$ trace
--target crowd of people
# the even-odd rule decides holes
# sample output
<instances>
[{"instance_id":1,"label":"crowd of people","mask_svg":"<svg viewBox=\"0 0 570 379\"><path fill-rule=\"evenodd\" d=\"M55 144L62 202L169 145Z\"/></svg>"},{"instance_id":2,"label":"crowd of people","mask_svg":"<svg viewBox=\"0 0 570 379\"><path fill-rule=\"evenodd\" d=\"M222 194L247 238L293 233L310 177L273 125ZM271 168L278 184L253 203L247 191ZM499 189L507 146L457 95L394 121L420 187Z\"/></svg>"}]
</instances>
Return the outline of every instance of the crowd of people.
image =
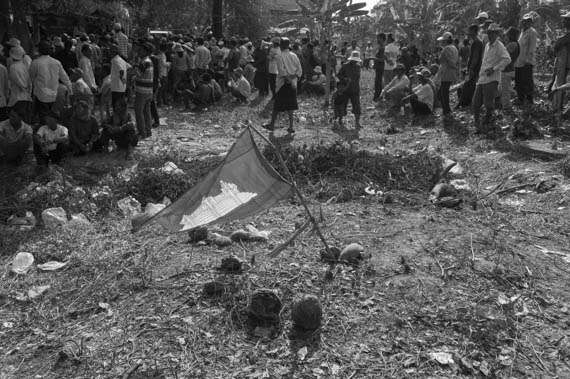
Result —
<instances>
[{"instance_id":1,"label":"crowd of people","mask_svg":"<svg viewBox=\"0 0 570 379\"><path fill-rule=\"evenodd\" d=\"M476 131L494 136L493 119L497 104L505 113L512 112L511 93L515 82L516 104L526 106L533 103L533 69L536 64L537 35L531 13L521 19L521 30L511 27L506 31L482 11L466 32L466 38L461 42L447 31L438 38L439 50L430 57L421 57L416 47L396 40L393 34L378 33L375 43L368 41L360 47L358 39L343 43L340 49L329 41L320 42L306 37L294 40L283 37L269 37L253 41L246 38L215 39L207 29L199 38L188 35L151 36L133 39L125 35L120 24L115 24L111 33L99 36L83 33L73 37L65 34L40 41L35 52L26 52L17 38L10 38L0 49L0 160L20 163L28 151L34 151L38 165L57 163L68 154L80 155L99 150L125 149L129 154L139 141L152 135L152 129L160 125L159 108L179 102L187 109L203 111L226 96L233 98L237 106L248 103L254 90L260 98L271 95L274 104L271 119L263 128L274 131L279 113L287 113L289 117L288 133L295 134L293 113L298 107L297 96L302 93L308 96L323 96L328 85L332 94L335 125L342 125L350 102L355 118L355 128L360 129L361 103L360 99L361 69L375 71L373 101L388 103L391 112L405 114L408 108L417 116L430 115L439 106L444 117L450 117L456 108L471 107ZM570 13L563 16L566 35L557 40L553 50L557 57L554 77L550 87L554 109L561 111L566 78L570 65ZM128 104L134 97L135 122L129 117ZM452 105L451 94L457 90L457 103Z\"/></svg>"}]
</instances>

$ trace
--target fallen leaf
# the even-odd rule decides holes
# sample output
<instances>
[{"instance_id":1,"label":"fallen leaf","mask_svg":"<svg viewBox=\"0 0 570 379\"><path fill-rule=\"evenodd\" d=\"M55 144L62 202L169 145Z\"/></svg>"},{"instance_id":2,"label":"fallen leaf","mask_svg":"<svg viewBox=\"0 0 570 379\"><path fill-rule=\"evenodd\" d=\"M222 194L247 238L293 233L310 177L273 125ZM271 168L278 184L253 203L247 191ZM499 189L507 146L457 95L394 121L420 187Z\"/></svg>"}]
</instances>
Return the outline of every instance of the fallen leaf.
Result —
<instances>
[{"instance_id":1,"label":"fallen leaf","mask_svg":"<svg viewBox=\"0 0 570 379\"><path fill-rule=\"evenodd\" d=\"M297 358L301 361L305 360L306 357L308 353L308 349L305 345L305 347L303 347L297 351Z\"/></svg>"},{"instance_id":2,"label":"fallen leaf","mask_svg":"<svg viewBox=\"0 0 570 379\"><path fill-rule=\"evenodd\" d=\"M69 263L69 261L63 262L54 261L50 261L43 264L38 264L37 267L42 270L45 271L55 271L64 267Z\"/></svg>"},{"instance_id":3,"label":"fallen leaf","mask_svg":"<svg viewBox=\"0 0 570 379\"><path fill-rule=\"evenodd\" d=\"M440 364L443 365L447 365L452 364L454 363L452 355L450 353L442 352L439 352L435 353L430 353L430 357L435 360Z\"/></svg>"},{"instance_id":4,"label":"fallen leaf","mask_svg":"<svg viewBox=\"0 0 570 379\"><path fill-rule=\"evenodd\" d=\"M28 296L30 299L34 299L40 296L47 291L50 287L50 285L46 285L44 286L34 286L30 288L28 292Z\"/></svg>"}]
</instances>

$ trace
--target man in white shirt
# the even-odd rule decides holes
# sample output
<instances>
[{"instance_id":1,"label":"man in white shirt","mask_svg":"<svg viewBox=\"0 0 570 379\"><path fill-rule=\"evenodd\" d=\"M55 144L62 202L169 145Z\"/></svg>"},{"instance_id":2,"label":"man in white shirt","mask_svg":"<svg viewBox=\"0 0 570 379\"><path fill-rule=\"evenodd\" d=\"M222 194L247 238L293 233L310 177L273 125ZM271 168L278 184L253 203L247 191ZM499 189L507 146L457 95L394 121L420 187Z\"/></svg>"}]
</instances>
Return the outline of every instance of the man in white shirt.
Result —
<instances>
[{"instance_id":1,"label":"man in white shirt","mask_svg":"<svg viewBox=\"0 0 570 379\"><path fill-rule=\"evenodd\" d=\"M536 63L537 31L532 27L533 21L533 16L529 13L524 16L521 23L522 27L522 31L519 37L518 41L520 49L519 55L514 64L515 70L515 86L518 97L518 101L521 105L525 103L533 104L533 93L534 89L533 74L533 68Z\"/></svg>"},{"instance_id":2,"label":"man in white shirt","mask_svg":"<svg viewBox=\"0 0 570 379\"><path fill-rule=\"evenodd\" d=\"M196 39L197 46L195 50L195 66L199 74L204 73L209 67L212 57L209 49L204 46L204 40L201 36Z\"/></svg>"},{"instance_id":3,"label":"man in white shirt","mask_svg":"<svg viewBox=\"0 0 570 379\"><path fill-rule=\"evenodd\" d=\"M388 83L394 78L397 61L399 55L399 51L398 47L395 42L393 34L387 34L387 44L385 47L385 56L384 79L384 83Z\"/></svg>"},{"instance_id":4,"label":"man in white shirt","mask_svg":"<svg viewBox=\"0 0 570 379\"><path fill-rule=\"evenodd\" d=\"M397 64L394 69L395 77L385 86L380 95L380 98L385 98L391 102L393 108L397 108L401 106L401 101L406 94L409 88L410 82L409 78L405 74L405 66L402 64Z\"/></svg>"},{"instance_id":5,"label":"man in white shirt","mask_svg":"<svg viewBox=\"0 0 570 379\"><path fill-rule=\"evenodd\" d=\"M93 69L91 61L92 56L92 52L91 48L89 44L83 44L81 50L81 56L78 67L82 70L83 74L83 78L85 82L90 88L94 93L98 92Z\"/></svg>"},{"instance_id":6,"label":"man in white shirt","mask_svg":"<svg viewBox=\"0 0 570 379\"><path fill-rule=\"evenodd\" d=\"M113 111L116 111L116 105L117 101L125 97L125 94L127 86L127 70L132 67L121 57L119 46L113 43L110 48L112 57L111 62L111 97L112 101Z\"/></svg>"},{"instance_id":7,"label":"man in white shirt","mask_svg":"<svg viewBox=\"0 0 570 379\"><path fill-rule=\"evenodd\" d=\"M498 39L499 34L503 30L498 24L494 23L489 26L487 32L489 41L485 47L482 63L472 105L473 107L475 126L480 133L487 133L494 114L495 100L498 95L498 87L501 77L501 73L511 61L510 55L503 44ZM485 105L486 113L482 123L480 123L480 112L483 104Z\"/></svg>"},{"instance_id":8,"label":"man in white shirt","mask_svg":"<svg viewBox=\"0 0 570 379\"><path fill-rule=\"evenodd\" d=\"M433 89L429 82L431 74L427 68L423 68L417 75L419 82L417 86L413 88L412 94L402 99L402 103L409 101L414 115L419 116L431 114L433 110L434 96Z\"/></svg>"},{"instance_id":9,"label":"man in white shirt","mask_svg":"<svg viewBox=\"0 0 570 379\"><path fill-rule=\"evenodd\" d=\"M41 166L46 166L51 162L55 164L59 164L63 158L69 143L68 129L58 123L57 117L55 114L51 113L46 116L46 125L41 126L34 136L34 151L36 158L37 164Z\"/></svg>"},{"instance_id":10,"label":"man in white shirt","mask_svg":"<svg viewBox=\"0 0 570 379\"><path fill-rule=\"evenodd\" d=\"M234 74L238 77L234 82L233 79L230 83L230 87L233 95L237 101L243 104L247 104L248 100L251 95L251 86L247 80L244 76L244 72L242 68L238 67L238 68L234 69Z\"/></svg>"},{"instance_id":11,"label":"man in white shirt","mask_svg":"<svg viewBox=\"0 0 570 379\"><path fill-rule=\"evenodd\" d=\"M29 65L23 60L26 55L24 49L20 46L10 49L10 56L12 59L12 63L9 68L8 73L8 77L10 85L10 94L8 102L8 108L16 109L17 113L25 115L23 116L24 122L29 123L31 118L30 115L31 103L32 99L31 97L32 85L29 74Z\"/></svg>"},{"instance_id":12,"label":"man in white shirt","mask_svg":"<svg viewBox=\"0 0 570 379\"><path fill-rule=\"evenodd\" d=\"M61 63L57 60L49 56L51 46L48 41L41 41L38 46L39 57L32 61L29 70L31 80L33 84L33 93L36 104L36 109L39 115L41 125L45 123L45 115L49 113L53 104L56 100L59 80L67 87L69 93L72 93L72 85L70 80Z\"/></svg>"}]
</instances>

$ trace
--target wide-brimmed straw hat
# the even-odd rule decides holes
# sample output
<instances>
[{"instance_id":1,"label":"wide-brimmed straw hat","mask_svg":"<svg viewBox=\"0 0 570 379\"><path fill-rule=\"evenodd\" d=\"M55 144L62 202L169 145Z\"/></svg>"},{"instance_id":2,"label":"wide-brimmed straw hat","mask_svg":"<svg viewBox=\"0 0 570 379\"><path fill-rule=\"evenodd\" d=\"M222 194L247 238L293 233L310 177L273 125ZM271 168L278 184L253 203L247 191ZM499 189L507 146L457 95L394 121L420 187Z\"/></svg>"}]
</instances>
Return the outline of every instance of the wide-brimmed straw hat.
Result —
<instances>
[{"instance_id":1,"label":"wide-brimmed straw hat","mask_svg":"<svg viewBox=\"0 0 570 379\"><path fill-rule=\"evenodd\" d=\"M486 12L480 12L475 19L483 18L488 19L489 17L488 13Z\"/></svg>"},{"instance_id":2,"label":"wide-brimmed straw hat","mask_svg":"<svg viewBox=\"0 0 570 379\"><path fill-rule=\"evenodd\" d=\"M10 50L10 57L14 60L22 60L26 53L24 49L20 46L15 46L17 47L12 47Z\"/></svg>"},{"instance_id":3,"label":"wide-brimmed straw hat","mask_svg":"<svg viewBox=\"0 0 570 379\"><path fill-rule=\"evenodd\" d=\"M499 33L504 31L504 30L500 25L496 23L491 23L493 24L490 24L486 31L487 33L492 32L497 32Z\"/></svg>"},{"instance_id":4,"label":"wide-brimmed straw hat","mask_svg":"<svg viewBox=\"0 0 570 379\"><path fill-rule=\"evenodd\" d=\"M322 74L322 70L321 66L316 66L313 71L318 74Z\"/></svg>"},{"instance_id":5,"label":"wide-brimmed straw hat","mask_svg":"<svg viewBox=\"0 0 570 379\"><path fill-rule=\"evenodd\" d=\"M447 41L445 40L453 39L453 37L452 33L448 32L444 32L442 36L437 39L437 41Z\"/></svg>"}]
</instances>

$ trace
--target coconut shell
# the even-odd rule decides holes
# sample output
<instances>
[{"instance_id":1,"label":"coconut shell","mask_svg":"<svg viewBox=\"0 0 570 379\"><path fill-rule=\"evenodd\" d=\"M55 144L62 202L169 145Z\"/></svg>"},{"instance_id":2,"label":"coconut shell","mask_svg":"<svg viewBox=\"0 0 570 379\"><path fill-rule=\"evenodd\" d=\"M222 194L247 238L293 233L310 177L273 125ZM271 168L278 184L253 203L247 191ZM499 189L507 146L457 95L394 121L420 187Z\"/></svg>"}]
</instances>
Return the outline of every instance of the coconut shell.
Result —
<instances>
[{"instance_id":1,"label":"coconut shell","mask_svg":"<svg viewBox=\"0 0 570 379\"><path fill-rule=\"evenodd\" d=\"M192 229L188 231L189 241L190 242L194 243L202 241L207 239L208 237L208 231L207 227L203 226L201 226Z\"/></svg>"},{"instance_id":2,"label":"coconut shell","mask_svg":"<svg viewBox=\"0 0 570 379\"><path fill-rule=\"evenodd\" d=\"M452 197L457 195L457 190L453 185L446 183L440 183L435 186L434 187L431 192L432 197L436 199L440 199L444 197Z\"/></svg>"},{"instance_id":3,"label":"coconut shell","mask_svg":"<svg viewBox=\"0 0 570 379\"><path fill-rule=\"evenodd\" d=\"M217 234L214 233L213 238L211 239L213 243L217 246L221 247L225 247L231 245L233 242L231 238Z\"/></svg>"},{"instance_id":4,"label":"coconut shell","mask_svg":"<svg viewBox=\"0 0 570 379\"><path fill-rule=\"evenodd\" d=\"M323 312L321 302L315 295L304 295L295 301L292 306L291 313L293 324L306 330L315 330L321 326Z\"/></svg>"},{"instance_id":5,"label":"coconut shell","mask_svg":"<svg viewBox=\"0 0 570 379\"><path fill-rule=\"evenodd\" d=\"M353 264L358 264L362 257L363 247L356 243L352 243L345 247L342 251L340 255L339 260L345 262Z\"/></svg>"},{"instance_id":6,"label":"coconut shell","mask_svg":"<svg viewBox=\"0 0 570 379\"><path fill-rule=\"evenodd\" d=\"M233 241L237 242L238 241L250 241L251 239L251 233L248 232L244 230L236 230L238 231L234 231L230 236L230 239Z\"/></svg>"},{"instance_id":7,"label":"coconut shell","mask_svg":"<svg viewBox=\"0 0 570 379\"><path fill-rule=\"evenodd\" d=\"M325 250L327 249L322 249L320 252L321 260L325 262L334 262L338 261L341 252L339 251L341 250L336 247L330 247L329 249L330 251Z\"/></svg>"},{"instance_id":8,"label":"coconut shell","mask_svg":"<svg viewBox=\"0 0 570 379\"><path fill-rule=\"evenodd\" d=\"M243 265L242 261L238 258L234 256L228 256L230 257L223 258L221 263L220 270L228 272L234 272L232 273L240 272L242 271L242 267Z\"/></svg>"},{"instance_id":9,"label":"coconut shell","mask_svg":"<svg viewBox=\"0 0 570 379\"><path fill-rule=\"evenodd\" d=\"M225 291L225 285L223 282L217 281L210 281L212 282L208 282L203 285L203 293L207 296L213 297L222 295Z\"/></svg>"},{"instance_id":10,"label":"coconut shell","mask_svg":"<svg viewBox=\"0 0 570 379\"><path fill-rule=\"evenodd\" d=\"M280 318L280 314L282 306L282 303L278 295L274 291L267 289L260 289L255 291L252 295L248 309L250 317L255 321L262 322L278 322Z\"/></svg>"}]
</instances>

